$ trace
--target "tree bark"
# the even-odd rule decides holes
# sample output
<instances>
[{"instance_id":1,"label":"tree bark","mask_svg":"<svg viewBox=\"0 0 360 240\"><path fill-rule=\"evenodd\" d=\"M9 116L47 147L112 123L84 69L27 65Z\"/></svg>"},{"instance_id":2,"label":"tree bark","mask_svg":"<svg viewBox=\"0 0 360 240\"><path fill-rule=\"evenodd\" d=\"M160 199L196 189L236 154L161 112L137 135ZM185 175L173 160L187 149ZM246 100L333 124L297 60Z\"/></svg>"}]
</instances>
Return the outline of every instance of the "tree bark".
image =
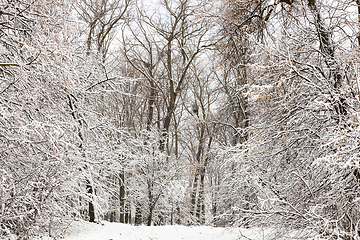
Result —
<instances>
[{"instance_id":1,"label":"tree bark","mask_svg":"<svg viewBox=\"0 0 360 240\"><path fill-rule=\"evenodd\" d=\"M89 215L89 222L95 222L95 213L94 206L92 201L89 201L88 207ZM87 194L88 193L90 198L92 198L93 190L92 186L89 180L85 181L87 182L86 186L87 190Z\"/></svg>"},{"instance_id":2,"label":"tree bark","mask_svg":"<svg viewBox=\"0 0 360 240\"><path fill-rule=\"evenodd\" d=\"M147 125L147 130L150 131L151 131L151 128L153 120L154 107L156 98L156 88L155 84L151 81L149 81L150 83L150 95L148 103L149 104L148 108Z\"/></svg>"},{"instance_id":3,"label":"tree bark","mask_svg":"<svg viewBox=\"0 0 360 240\"><path fill-rule=\"evenodd\" d=\"M130 224L131 224L131 214L130 207L129 203L126 204L125 219L125 223Z\"/></svg>"},{"instance_id":4,"label":"tree bark","mask_svg":"<svg viewBox=\"0 0 360 240\"><path fill-rule=\"evenodd\" d=\"M205 207L204 188L205 170L205 166L202 166L199 172L200 181L199 182L200 186L199 187L198 200L197 205L197 209L196 216L199 224L204 224L205 222Z\"/></svg>"},{"instance_id":5,"label":"tree bark","mask_svg":"<svg viewBox=\"0 0 360 240\"><path fill-rule=\"evenodd\" d=\"M197 152L195 160L196 168L194 180L191 197L192 209L192 215L195 216L198 223L201 223L200 216L201 209L201 205L203 200L202 192L202 183L203 185L202 172L204 171L204 167L201 158L203 154L204 142L205 127L203 123L200 123L200 130L199 143Z\"/></svg>"},{"instance_id":6,"label":"tree bark","mask_svg":"<svg viewBox=\"0 0 360 240\"><path fill-rule=\"evenodd\" d=\"M120 175L120 193L120 223L125 223L125 210L126 212L125 205L125 184L124 186L125 176L124 171L122 171L122 173Z\"/></svg>"},{"instance_id":7,"label":"tree bark","mask_svg":"<svg viewBox=\"0 0 360 240\"><path fill-rule=\"evenodd\" d=\"M147 226L151 226L152 222L153 212L153 207L151 206L149 210L149 212L147 220Z\"/></svg>"},{"instance_id":8,"label":"tree bark","mask_svg":"<svg viewBox=\"0 0 360 240\"><path fill-rule=\"evenodd\" d=\"M196 170L193 182L191 196L191 210L190 212L192 216L195 216L196 212L196 200L198 184L198 174L197 170Z\"/></svg>"},{"instance_id":9,"label":"tree bark","mask_svg":"<svg viewBox=\"0 0 360 240\"><path fill-rule=\"evenodd\" d=\"M135 219L135 225L138 226L142 224L142 215L141 206L139 204L136 206Z\"/></svg>"},{"instance_id":10,"label":"tree bark","mask_svg":"<svg viewBox=\"0 0 360 240\"><path fill-rule=\"evenodd\" d=\"M169 103L167 107L167 110L166 115L164 119L163 130L162 138L160 142L160 150L163 151L165 150L165 146L167 141L169 128L170 127L171 119L172 114L175 108L176 95L172 73L172 52L171 46L172 36L170 36L168 40L167 59L167 70L169 82Z\"/></svg>"}]
</instances>

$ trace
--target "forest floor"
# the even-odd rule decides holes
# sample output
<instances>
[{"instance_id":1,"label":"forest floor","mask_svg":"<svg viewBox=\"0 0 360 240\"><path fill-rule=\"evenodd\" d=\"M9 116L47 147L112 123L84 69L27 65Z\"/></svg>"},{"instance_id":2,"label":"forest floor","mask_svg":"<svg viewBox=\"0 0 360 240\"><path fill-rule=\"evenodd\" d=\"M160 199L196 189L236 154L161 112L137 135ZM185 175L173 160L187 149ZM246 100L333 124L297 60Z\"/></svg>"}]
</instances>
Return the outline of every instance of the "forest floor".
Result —
<instances>
[{"instance_id":1,"label":"forest floor","mask_svg":"<svg viewBox=\"0 0 360 240\"><path fill-rule=\"evenodd\" d=\"M104 222L101 224L82 222L73 222L70 227L68 227L64 235L62 236L64 240L220 240L260 240L264 239L265 232L261 229L218 228L208 226L197 226L191 227L175 225L171 226L136 226L117 223ZM48 240L59 239L62 237L52 238L44 236L39 236L32 239L34 240Z\"/></svg>"}]
</instances>

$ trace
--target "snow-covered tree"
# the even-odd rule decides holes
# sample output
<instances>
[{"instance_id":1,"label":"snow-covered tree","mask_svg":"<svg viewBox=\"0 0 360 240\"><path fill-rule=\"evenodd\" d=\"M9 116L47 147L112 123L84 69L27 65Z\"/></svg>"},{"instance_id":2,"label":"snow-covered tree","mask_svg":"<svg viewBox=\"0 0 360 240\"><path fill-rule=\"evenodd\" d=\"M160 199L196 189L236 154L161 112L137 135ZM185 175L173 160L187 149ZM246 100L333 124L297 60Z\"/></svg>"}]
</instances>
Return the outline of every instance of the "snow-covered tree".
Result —
<instances>
[{"instance_id":1,"label":"snow-covered tree","mask_svg":"<svg viewBox=\"0 0 360 240\"><path fill-rule=\"evenodd\" d=\"M254 205L250 210L242 205L231 206L242 216L251 216L259 222L260 216L267 218L268 223L279 224L279 229L309 228L306 233L314 233L330 239L336 236L346 240L358 236L357 227L358 218L357 205L358 190L357 167L359 134L358 129L358 88L355 67L358 60L356 33L357 12L353 1L282 1L271 4L266 1L258 1L261 14L249 15L250 19L260 18L267 29L260 40L255 36L248 35L257 49L252 55L254 62L246 65L250 70L256 73L256 77L248 81L249 116L250 120L247 132L249 139L237 153L239 165L243 176L250 172L252 176L252 193L258 193L257 200L247 202ZM248 18L244 18L243 24L238 25L239 29L246 26L246 21L258 26Z\"/></svg>"},{"instance_id":2,"label":"snow-covered tree","mask_svg":"<svg viewBox=\"0 0 360 240\"><path fill-rule=\"evenodd\" d=\"M71 21L71 1L49 1L45 0L37 1L17 0L15 1L0 1L1 12L0 17L1 21L0 30L1 37L0 44L0 69L1 75L0 106L1 138L0 183L0 235L14 233L22 237L30 233L34 226L41 226L45 224L50 228L60 217L77 215L76 206L73 201L77 194L76 185L77 166L80 156L77 150L77 146L80 141L75 133L77 127L70 114L67 104L67 96L75 91L78 79L71 72L72 51L71 40L77 36L76 24Z\"/></svg>"}]
</instances>

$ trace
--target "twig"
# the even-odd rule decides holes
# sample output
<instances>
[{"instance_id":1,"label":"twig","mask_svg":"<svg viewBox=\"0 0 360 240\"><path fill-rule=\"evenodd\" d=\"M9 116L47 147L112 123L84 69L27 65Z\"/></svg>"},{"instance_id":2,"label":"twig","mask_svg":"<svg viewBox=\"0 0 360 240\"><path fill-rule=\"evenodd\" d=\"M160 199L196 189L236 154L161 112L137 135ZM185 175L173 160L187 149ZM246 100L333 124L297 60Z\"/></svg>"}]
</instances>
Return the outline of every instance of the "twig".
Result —
<instances>
[{"instance_id":1,"label":"twig","mask_svg":"<svg viewBox=\"0 0 360 240\"><path fill-rule=\"evenodd\" d=\"M308 189L313 199L315 204L316 204L316 201L312 191L311 190L310 186L306 183L304 179L297 173L296 172L292 172L292 173L300 178Z\"/></svg>"}]
</instances>

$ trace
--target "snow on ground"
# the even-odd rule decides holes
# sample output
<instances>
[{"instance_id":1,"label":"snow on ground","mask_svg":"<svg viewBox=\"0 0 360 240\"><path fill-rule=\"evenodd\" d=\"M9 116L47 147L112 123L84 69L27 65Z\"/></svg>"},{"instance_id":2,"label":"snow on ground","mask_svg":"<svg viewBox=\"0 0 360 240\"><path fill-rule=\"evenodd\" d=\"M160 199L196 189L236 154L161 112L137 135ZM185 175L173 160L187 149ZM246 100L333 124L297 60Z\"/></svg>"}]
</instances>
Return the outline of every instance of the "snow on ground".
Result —
<instances>
[{"instance_id":1,"label":"snow on ground","mask_svg":"<svg viewBox=\"0 0 360 240\"><path fill-rule=\"evenodd\" d=\"M260 229L250 229L228 228L217 228L208 226L190 227L176 225L170 226L136 226L117 223L104 222L101 224L82 222L74 222L65 235L63 240L219 240L217 239L226 240L260 240L264 239L264 231ZM34 240L47 240L54 239L43 236L38 237L32 239Z\"/></svg>"}]
</instances>

